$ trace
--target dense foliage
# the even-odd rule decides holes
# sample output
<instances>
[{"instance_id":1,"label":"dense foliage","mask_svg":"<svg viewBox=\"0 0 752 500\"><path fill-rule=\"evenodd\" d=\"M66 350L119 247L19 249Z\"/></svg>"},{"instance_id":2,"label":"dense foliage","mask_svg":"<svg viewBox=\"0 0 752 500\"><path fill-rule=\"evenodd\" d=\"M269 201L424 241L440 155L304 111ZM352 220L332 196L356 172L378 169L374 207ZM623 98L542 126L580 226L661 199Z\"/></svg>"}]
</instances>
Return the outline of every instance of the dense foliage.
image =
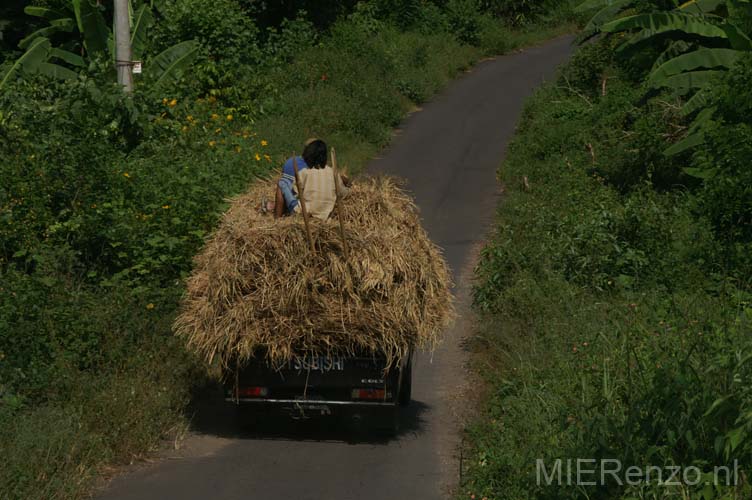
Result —
<instances>
[{"instance_id":1,"label":"dense foliage","mask_svg":"<svg viewBox=\"0 0 752 500\"><path fill-rule=\"evenodd\" d=\"M166 432L180 433L185 425L181 416L193 386L202 381L190 359L171 335L170 327L191 261L225 207L224 199L245 189L257 176L266 175L309 136L319 136L336 146L342 163L356 170L389 141L390 131L409 110L438 91L451 77L481 57L545 36L567 18L564 5L552 11L525 10L526 22L540 21L526 31L511 31L520 20L506 22L472 0L339 2L226 0L211 3L189 0L133 1L134 37L145 65L133 95L126 98L115 83L111 52L111 12L97 1L38 0L28 16L22 11L27 2L4 2L0 10L0 76L0 306L0 456L0 498L76 498L85 494L100 465L127 461L149 450ZM38 43L24 67L14 65ZM89 16L81 27L72 19ZM38 38L17 44L36 31ZM137 25L149 30L136 37Z\"/></svg>"},{"instance_id":2,"label":"dense foliage","mask_svg":"<svg viewBox=\"0 0 752 500\"><path fill-rule=\"evenodd\" d=\"M583 46L561 71L558 81L540 90L530 103L501 175L510 190L500 209L496 235L484 251L474 299L491 323L477 337L483 376L490 382L489 403L469 432L473 446L462 496L501 498L749 498L752 449L750 438L752 331L752 241L750 235L752 209L749 93L752 57L743 54L727 68L718 68L711 86L704 87L705 105L715 113L700 142L676 155L665 151L688 134L693 118L682 111L692 95L674 87L654 88L654 63L644 64L647 54L660 55L672 38L661 37L645 43L639 53L623 51L624 36L605 36ZM542 459L550 473L556 459L619 459L622 483L590 474L580 485L541 481L536 460ZM624 480L627 466L664 468L664 481L670 466L696 467L701 480L680 480L674 484ZM644 13L677 7L670 2L637 2ZM736 467L738 483L731 485L722 472L714 485L716 467ZM736 26L748 26L749 19L736 12ZM626 11L613 23L621 23L636 11ZM522 177L527 177L530 191L523 189Z\"/></svg>"}]
</instances>

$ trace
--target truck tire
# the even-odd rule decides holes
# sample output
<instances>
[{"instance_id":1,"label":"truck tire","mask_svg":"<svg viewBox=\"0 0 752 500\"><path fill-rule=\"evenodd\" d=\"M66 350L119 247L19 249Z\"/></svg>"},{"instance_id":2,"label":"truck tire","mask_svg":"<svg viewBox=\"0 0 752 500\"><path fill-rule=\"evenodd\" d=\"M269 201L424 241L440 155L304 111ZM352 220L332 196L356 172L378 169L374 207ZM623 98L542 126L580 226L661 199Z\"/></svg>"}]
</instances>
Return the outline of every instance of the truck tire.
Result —
<instances>
[{"instance_id":1,"label":"truck tire","mask_svg":"<svg viewBox=\"0 0 752 500\"><path fill-rule=\"evenodd\" d=\"M408 361L403 371L402 378L402 383L399 389L398 401L399 405L405 407L409 405L411 401L412 375L413 356L411 352Z\"/></svg>"}]
</instances>

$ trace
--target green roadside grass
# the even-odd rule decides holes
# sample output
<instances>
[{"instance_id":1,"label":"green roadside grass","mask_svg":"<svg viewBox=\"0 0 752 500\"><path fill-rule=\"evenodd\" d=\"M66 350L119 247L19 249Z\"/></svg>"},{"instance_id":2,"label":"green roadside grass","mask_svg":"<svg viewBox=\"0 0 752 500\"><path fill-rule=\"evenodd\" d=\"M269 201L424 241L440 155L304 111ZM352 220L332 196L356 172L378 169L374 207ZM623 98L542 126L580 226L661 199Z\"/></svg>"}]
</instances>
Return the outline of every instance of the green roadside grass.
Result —
<instances>
[{"instance_id":1,"label":"green roadside grass","mask_svg":"<svg viewBox=\"0 0 752 500\"><path fill-rule=\"evenodd\" d=\"M745 475L737 486L712 485L713 468L737 464L745 472L752 464L746 439L752 315L749 274L725 258L729 255L698 207L699 188L688 177L672 182L672 189L660 188L661 181L682 171L661 155L677 108L664 94L645 100L641 88L626 75L610 69L597 44L581 50L556 81L543 87L530 99L499 175L507 190L498 210L496 225L477 268L474 300L483 323L472 341L474 370L485 387L478 415L467 425L463 481L456 497L493 500L536 498L747 498L751 491ZM605 459L619 460L625 470L628 466L697 467L702 479L699 485L646 483L620 484L610 479L601 485L599 463ZM594 460L583 467L597 472L567 483L567 460ZM550 475L558 459L563 460L562 482L547 483L538 461ZM617 189L615 179L638 178L628 189ZM601 76L610 75L605 95L601 95Z\"/></svg>"},{"instance_id":2,"label":"green roadside grass","mask_svg":"<svg viewBox=\"0 0 752 500\"><path fill-rule=\"evenodd\" d=\"M300 138L321 137L337 149L341 163L357 173L388 144L393 130L407 114L416 110L460 74L482 59L514 51L576 30L576 22L563 14L544 23L514 29L497 22L484 22L476 45L463 44L445 33L404 32L388 25L367 40L351 32L352 26L341 25L322 46L311 48L298 55L292 63L276 70L271 77L279 91L279 107L256 123L255 127L269 142L277 159L299 149ZM309 84L300 86L301 79ZM347 45L341 41L350 39Z\"/></svg>"},{"instance_id":3,"label":"green roadside grass","mask_svg":"<svg viewBox=\"0 0 752 500\"><path fill-rule=\"evenodd\" d=\"M482 58L538 42L570 28L565 15L523 29L511 29L499 22L484 21L473 44L462 42L445 30L399 30L387 22L367 31L347 19L337 23L316 44L298 51L289 63L268 68L253 88L268 88L270 107L258 116L248 117L220 98L165 96L161 104L142 104L152 97L138 95L129 119L122 111L130 108L115 91L92 79L50 91L38 82L18 85L1 96L6 160L1 170L10 187L5 192L0 233L4 257L0 264L0 488L0 499L85 499L103 469L135 461L185 433L190 421L184 412L194 389L206 382L204 371L173 337L171 328L192 258L226 207L226 198L243 191L257 176L266 175L308 137L319 136L337 148L340 162L356 173L389 142L393 128L409 113ZM119 142L128 119L145 121L146 109L151 113L127 149Z\"/></svg>"}]
</instances>

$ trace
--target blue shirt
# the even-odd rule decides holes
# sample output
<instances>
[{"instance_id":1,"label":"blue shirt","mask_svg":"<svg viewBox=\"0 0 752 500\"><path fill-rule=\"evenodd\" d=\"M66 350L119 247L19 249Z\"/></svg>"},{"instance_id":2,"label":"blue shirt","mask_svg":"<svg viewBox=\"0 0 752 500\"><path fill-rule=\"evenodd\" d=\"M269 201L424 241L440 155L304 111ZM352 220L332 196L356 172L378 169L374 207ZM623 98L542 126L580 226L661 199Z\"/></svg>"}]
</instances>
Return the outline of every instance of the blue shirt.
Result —
<instances>
[{"instance_id":1,"label":"blue shirt","mask_svg":"<svg viewBox=\"0 0 752 500\"><path fill-rule=\"evenodd\" d=\"M283 166L281 177L278 184L282 192L288 213L292 213L295 207L299 202L293 191L293 186L295 186L295 174L293 166L293 158L289 158ZM297 163L297 168L299 172L309 167L301 156L296 157Z\"/></svg>"},{"instance_id":2,"label":"blue shirt","mask_svg":"<svg viewBox=\"0 0 752 500\"><path fill-rule=\"evenodd\" d=\"M282 172L283 178L287 178L289 180L294 183L295 181L294 171L293 164L293 158L289 158L285 163L283 167ZM296 157L297 163L297 167L298 171L308 168L308 167L302 156Z\"/></svg>"}]
</instances>

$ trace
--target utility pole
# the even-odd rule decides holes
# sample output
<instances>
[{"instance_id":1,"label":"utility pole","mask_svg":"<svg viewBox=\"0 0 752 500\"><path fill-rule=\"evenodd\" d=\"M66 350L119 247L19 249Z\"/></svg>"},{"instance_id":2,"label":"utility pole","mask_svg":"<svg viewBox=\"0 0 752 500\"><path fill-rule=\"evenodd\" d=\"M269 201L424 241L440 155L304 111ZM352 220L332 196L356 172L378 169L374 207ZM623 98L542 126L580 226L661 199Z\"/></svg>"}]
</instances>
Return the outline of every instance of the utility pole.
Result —
<instances>
[{"instance_id":1,"label":"utility pole","mask_svg":"<svg viewBox=\"0 0 752 500\"><path fill-rule=\"evenodd\" d=\"M130 26L129 13L129 0L114 0L114 21L116 62L118 83L123 86L125 92L129 94L133 91L132 59Z\"/></svg>"}]
</instances>

